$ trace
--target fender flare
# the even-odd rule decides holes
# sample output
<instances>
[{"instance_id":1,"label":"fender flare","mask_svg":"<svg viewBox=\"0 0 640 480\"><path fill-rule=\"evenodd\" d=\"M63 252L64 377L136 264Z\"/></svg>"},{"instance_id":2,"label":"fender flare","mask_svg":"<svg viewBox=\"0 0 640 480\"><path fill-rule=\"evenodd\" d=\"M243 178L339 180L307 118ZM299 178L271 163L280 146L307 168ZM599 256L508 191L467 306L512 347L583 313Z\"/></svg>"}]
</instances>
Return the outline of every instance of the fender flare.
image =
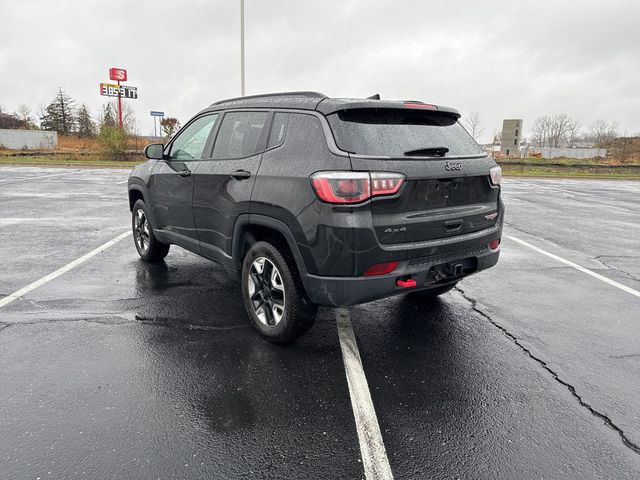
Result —
<instances>
[{"instance_id":1,"label":"fender flare","mask_svg":"<svg viewBox=\"0 0 640 480\"><path fill-rule=\"evenodd\" d=\"M296 262L296 266L306 288L306 283L305 278L308 274L307 268L294 237L289 228L285 223L272 217L256 214L242 214L238 216L234 225L232 251L232 256L237 269L241 271L242 265L242 260L240 257L240 252L242 248L243 230L251 225L257 225L267 227L272 229L283 235Z\"/></svg>"}]
</instances>

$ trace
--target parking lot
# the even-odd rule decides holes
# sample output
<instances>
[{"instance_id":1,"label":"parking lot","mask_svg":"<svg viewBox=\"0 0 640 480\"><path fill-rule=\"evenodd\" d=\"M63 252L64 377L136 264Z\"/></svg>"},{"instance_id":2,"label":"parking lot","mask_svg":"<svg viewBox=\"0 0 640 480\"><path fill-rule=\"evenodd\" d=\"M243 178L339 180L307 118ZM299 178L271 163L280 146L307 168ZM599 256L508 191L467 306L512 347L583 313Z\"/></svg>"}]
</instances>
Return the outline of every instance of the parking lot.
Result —
<instances>
[{"instance_id":1,"label":"parking lot","mask_svg":"<svg viewBox=\"0 0 640 480\"><path fill-rule=\"evenodd\" d=\"M0 172L0 303L0 399L0 479L141 478L373 478L388 465L395 478L640 478L640 181L505 179L502 192L507 209L499 266L462 281L455 290L430 303L415 303L402 295L342 310L321 309L313 330L291 346L276 346L261 339L249 326L238 288L218 266L174 246L164 264L145 264L139 260L130 235L125 170L1 167ZM335 325L341 314L351 322L366 383L348 386L344 356L344 340ZM361 395L370 396L375 416L364 414L365 426L356 424ZM385 450L362 454L378 426Z\"/></svg>"}]
</instances>

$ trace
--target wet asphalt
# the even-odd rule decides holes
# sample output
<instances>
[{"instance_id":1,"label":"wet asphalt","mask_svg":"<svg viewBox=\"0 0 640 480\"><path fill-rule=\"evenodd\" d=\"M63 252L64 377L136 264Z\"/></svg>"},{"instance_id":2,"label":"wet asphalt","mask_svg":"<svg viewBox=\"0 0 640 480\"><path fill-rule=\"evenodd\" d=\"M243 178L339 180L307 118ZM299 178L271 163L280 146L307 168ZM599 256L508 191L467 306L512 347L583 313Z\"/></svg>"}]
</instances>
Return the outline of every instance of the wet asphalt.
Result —
<instances>
[{"instance_id":1,"label":"wet asphalt","mask_svg":"<svg viewBox=\"0 0 640 480\"><path fill-rule=\"evenodd\" d=\"M364 478L364 472L333 310L323 308L311 332L291 346L275 346L260 339L248 325L237 286L216 265L174 246L164 264L148 265L139 260L129 236L83 264L0 309L0 479L310 478ZM463 280L458 289L429 304L398 296L348 309L394 478L640 478L640 299L533 250L507 237L518 238L636 290L640 290L640 181L548 180L518 178L505 180L504 199L508 208L500 262L495 268ZM125 171L1 167L0 176L0 299L35 281L119 235L129 227Z\"/></svg>"}]
</instances>

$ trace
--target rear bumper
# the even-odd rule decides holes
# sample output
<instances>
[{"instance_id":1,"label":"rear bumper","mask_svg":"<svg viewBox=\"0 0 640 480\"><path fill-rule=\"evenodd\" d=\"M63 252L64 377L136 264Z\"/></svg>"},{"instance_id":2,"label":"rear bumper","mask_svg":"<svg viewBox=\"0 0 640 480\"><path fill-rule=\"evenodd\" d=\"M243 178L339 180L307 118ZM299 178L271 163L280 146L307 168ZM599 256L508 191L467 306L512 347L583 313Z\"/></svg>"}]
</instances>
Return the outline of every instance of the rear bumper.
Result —
<instances>
[{"instance_id":1,"label":"rear bumper","mask_svg":"<svg viewBox=\"0 0 640 480\"><path fill-rule=\"evenodd\" d=\"M444 255L415 258L401 262L393 273L386 275L367 277L331 277L306 274L303 279L307 293L312 302L319 305L331 307L345 307L378 299L412 291L424 290L438 286L455 282L469 275L491 267L497 263L499 256L499 250L493 251L485 244L476 247L462 250ZM403 288L396 285L397 280L405 280L412 279L416 281L416 288ZM461 265L462 272L455 273L454 265Z\"/></svg>"}]
</instances>

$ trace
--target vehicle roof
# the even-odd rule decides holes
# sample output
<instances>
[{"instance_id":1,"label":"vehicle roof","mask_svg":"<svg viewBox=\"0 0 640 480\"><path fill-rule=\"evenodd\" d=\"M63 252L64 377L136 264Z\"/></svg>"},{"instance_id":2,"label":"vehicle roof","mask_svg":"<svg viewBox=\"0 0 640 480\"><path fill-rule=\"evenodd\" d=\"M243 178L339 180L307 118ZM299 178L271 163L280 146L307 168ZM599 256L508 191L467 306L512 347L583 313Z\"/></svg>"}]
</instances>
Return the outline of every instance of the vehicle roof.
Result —
<instances>
[{"instance_id":1,"label":"vehicle roof","mask_svg":"<svg viewBox=\"0 0 640 480\"><path fill-rule=\"evenodd\" d=\"M232 109L248 108L291 109L315 110L327 115L338 111L356 108L408 108L424 110L432 112L437 111L460 117L459 112L453 108L437 105L428 104L413 100L383 100L370 98L366 99L354 98L331 98L321 93L309 91L302 91L298 92L286 92L247 96L218 101L204 110L208 112Z\"/></svg>"}]
</instances>

